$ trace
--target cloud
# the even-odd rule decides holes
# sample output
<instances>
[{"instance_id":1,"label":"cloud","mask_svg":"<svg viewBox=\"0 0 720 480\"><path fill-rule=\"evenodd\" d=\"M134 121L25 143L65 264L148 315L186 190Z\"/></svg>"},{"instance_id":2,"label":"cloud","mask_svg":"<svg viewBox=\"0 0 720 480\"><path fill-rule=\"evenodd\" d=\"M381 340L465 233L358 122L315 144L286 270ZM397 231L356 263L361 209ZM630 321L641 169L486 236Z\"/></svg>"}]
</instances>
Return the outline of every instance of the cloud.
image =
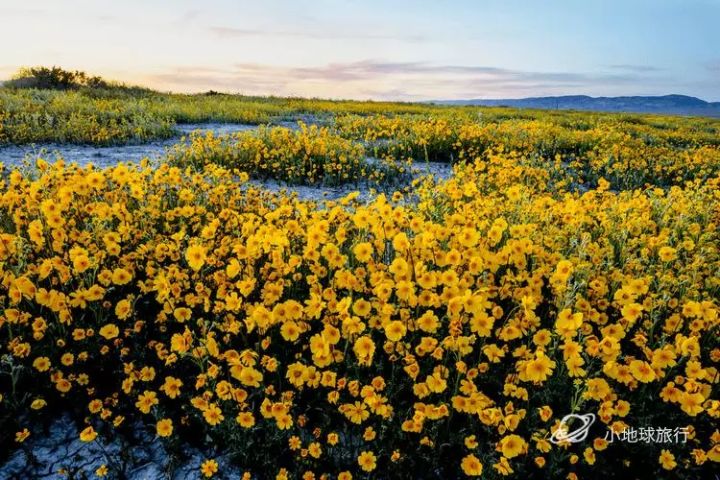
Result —
<instances>
[{"instance_id":1,"label":"cloud","mask_svg":"<svg viewBox=\"0 0 720 480\"><path fill-rule=\"evenodd\" d=\"M426 37L422 35L403 35L362 32L323 31L319 30L308 31L296 30L270 30L252 29L218 26L207 27L209 32L221 38L227 39L232 38L257 37L283 37L298 38L314 40L365 40L404 41L416 43L426 41Z\"/></svg>"},{"instance_id":2,"label":"cloud","mask_svg":"<svg viewBox=\"0 0 720 480\"><path fill-rule=\"evenodd\" d=\"M628 93L628 89L642 85L646 92L654 87L658 88L672 80L649 72L627 71L605 73L529 71L478 65L446 65L423 62L397 62L365 60L355 62L333 63L309 67L283 66L249 63L238 63L228 68L200 67L182 67L151 76L148 80L151 84L185 91L222 90L252 94L266 94L331 97L338 98L417 99L495 98L577 93L613 94Z\"/></svg>"},{"instance_id":3,"label":"cloud","mask_svg":"<svg viewBox=\"0 0 720 480\"><path fill-rule=\"evenodd\" d=\"M608 67L615 70L619 70L638 73L659 72L665 70L658 67L646 65L624 64L617 64L615 65L611 65Z\"/></svg>"}]
</instances>

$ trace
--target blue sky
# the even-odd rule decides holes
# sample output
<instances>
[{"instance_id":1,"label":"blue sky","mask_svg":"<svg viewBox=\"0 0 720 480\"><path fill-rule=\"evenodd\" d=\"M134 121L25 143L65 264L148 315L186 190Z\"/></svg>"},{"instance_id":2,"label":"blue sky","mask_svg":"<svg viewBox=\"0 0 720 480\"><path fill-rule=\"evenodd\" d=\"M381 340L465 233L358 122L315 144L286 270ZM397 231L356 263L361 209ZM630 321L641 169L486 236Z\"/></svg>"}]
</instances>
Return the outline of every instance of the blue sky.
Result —
<instances>
[{"instance_id":1,"label":"blue sky","mask_svg":"<svg viewBox=\"0 0 720 480\"><path fill-rule=\"evenodd\" d=\"M0 78L6 78L21 65L60 65L172 91L202 91L210 89L255 94L412 100L476 98L514 98L538 95L585 94L594 95L689 94L713 101L720 101L720 36L716 28L720 14L720 0L565 0L526 1L508 0L446 1L304 0L282 1L180 0L142 1L40 0L0 0L0 28L4 38L0 64Z\"/></svg>"}]
</instances>

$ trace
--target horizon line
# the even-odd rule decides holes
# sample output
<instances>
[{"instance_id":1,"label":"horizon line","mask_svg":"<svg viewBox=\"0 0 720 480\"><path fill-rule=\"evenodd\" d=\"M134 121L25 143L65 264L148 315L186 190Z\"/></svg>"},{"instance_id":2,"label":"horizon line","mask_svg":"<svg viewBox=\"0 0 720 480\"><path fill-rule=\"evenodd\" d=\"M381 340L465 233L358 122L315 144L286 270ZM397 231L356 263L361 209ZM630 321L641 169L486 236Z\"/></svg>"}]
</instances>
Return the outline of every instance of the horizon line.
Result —
<instances>
[{"instance_id":1,"label":"horizon line","mask_svg":"<svg viewBox=\"0 0 720 480\"><path fill-rule=\"evenodd\" d=\"M122 81L108 80L122 87L147 89L161 94L182 95L203 95L211 92L215 94L250 97L319 100L325 100L341 102L365 102L388 103L423 104L441 102L497 101L511 101L535 99L545 99L575 97L584 97L592 99L607 99L630 98L659 98L676 96L696 99L704 102L709 105L720 104L720 100L710 100L694 95L679 93L649 94L595 95L584 93L573 93L544 95L540 94L514 97L510 96L504 97L483 97L479 96L456 98L432 98L424 100L418 99L400 99L364 97L315 96L272 93L245 93L241 91L206 89L191 90L185 91L158 88L144 85L140 83L134 83ZM0 88L5 88L4 83L13 79L11 78L0 79Z\"/></svg>"}]
</instances>

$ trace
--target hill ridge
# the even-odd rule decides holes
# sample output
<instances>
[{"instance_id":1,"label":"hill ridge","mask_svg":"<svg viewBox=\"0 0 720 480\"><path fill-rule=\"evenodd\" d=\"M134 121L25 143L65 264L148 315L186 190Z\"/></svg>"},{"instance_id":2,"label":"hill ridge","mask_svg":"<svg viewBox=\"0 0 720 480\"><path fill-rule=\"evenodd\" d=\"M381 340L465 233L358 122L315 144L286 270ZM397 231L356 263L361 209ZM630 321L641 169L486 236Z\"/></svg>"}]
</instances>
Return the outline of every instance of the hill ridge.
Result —
<instances>
[{"instance_id":1,"label":"hill ridge","mask_svg":"<svg viewBox=\"0 0 720 480\"><path fill-rule=\"evenodd\" d=\"M640 95L632 96L599 96L595 97L586 95L539 96L514 99L484 99L480 98L463 100L444 100L432 102L437 104L456 105L502 106L522 108L593 111L612 112L648 113L711 116L720 118L720 102L709 102L693 96L678 94L666 94L668 95L644 96Z\"/></svg>"}]
</instances>

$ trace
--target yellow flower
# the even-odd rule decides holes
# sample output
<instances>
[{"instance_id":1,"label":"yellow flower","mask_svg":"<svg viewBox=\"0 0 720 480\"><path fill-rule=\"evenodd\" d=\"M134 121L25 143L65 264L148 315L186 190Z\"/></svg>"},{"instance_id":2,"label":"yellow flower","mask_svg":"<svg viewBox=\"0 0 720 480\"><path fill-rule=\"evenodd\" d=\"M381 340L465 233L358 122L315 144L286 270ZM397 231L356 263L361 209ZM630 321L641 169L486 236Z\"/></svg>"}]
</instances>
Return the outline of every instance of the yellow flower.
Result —
<instances>
[{"instance_id":1,"label":"yellow flower","mask_svg":"<svg viewBox=\"0 0 720 480\"><path fill-rule=\"evenodd\" d=\"M570 309L564 309L559 313L555 324L555 328L558 333L564 336L573 336L575 334L582 324L583 318L583 314L579 312L573 314Z\"/></svg>"},{"instance_id":2,"label":"yellow flower","mask_svg":"<svg viewBox=\"0 0 720 480\"><path fill-rule=\"evenodd\" d=\"M72 387L72 386L71 382L64 378L60 378L56 383L56 389L62 393L66 393L70 391Z\"/></svg>"},{"instance_id":3,"label":"yellow flower","mask_svg":"<svg viewBox=\"0 0 720 480\"><path fill-rule=\"evenodd\" d=\"M677 252L674 248L667 246L663 246L658 250L658 255L663 262L669 262L677 258Z\"/></svg>"},{"instance_id":4,"label":"yellow flower","mask_svg":"<svg viewBox=\"0 0 720 480\"><path fill-rule=\"evenodd\" d=\"M404 232L399 232L394 236L393 241L393 246L395 250L402 252L406 251L410 247L410 243L407 236Z\"/></svg>"},{"instance_id":5,"label":"yellow flower","mask_svg":"<svg viewBox=\"0 0 720 480\"><path fill-rule=\"evenodd\" d=\"M292 416L288 415L281 415L276 418L276 423L277 427L281 430L286 430L292 427L294 423Z\"/></svg>"},{"instance_id":6,"label":"yellow flower","mask_svg":"<svg viewBox=\"0 0 720 480\"><path fill-rule=\"evenodd\" d=\"M483 471L483 465L475 455L469 454L463 458L461 463L461 467L464 473L468 476L481 476Z\"/></svg>"},{"instance_id":7,"label":"yellow flower","mask_svg":"<svg viewBox=\"0 0 720 480\"><path fill-rule=\"evenodd\" d=\"M180 389L184 383L182 381L172 376L167 376L164 383L159 389L164 392L169 398L174 399L180 394Z\"/></svg>"},{"instance_id":8,"label":"yellow flower","mask_svg":"<svg viewBox=\"0 0 720 480\"><path fill-rule=\"evenodd\" d=\"M716 443L707 453L707 458L714 462L720 462L720 443Z\"/></svg>"},{"instance_id":9,"label":"yellow flower","mask_svg":"<svg viewBox=\"0 0 720 480\"><path fill-rule=\"evenodd\" d=\"M209 425L213 426L217 425L223 421L224 417L220 408L215 404L210 404L207 408L203 410L203 414L204 418Z\"/></svg>"},{"instance_id":10,"label":"yellow flower","mask_svg":"<svg viewBox=\"0 0 720 480\"><path fill-rule=\"evenodd\" d=\"M353 305L353 312L357 315L361 317L367 317L370 312L372 307L371 303L362 298L355 301Z\"/></svg>"},{"instance_id":11,"label":"yellow flower","mask_svg":"<svg viewBox=\"0 0 720 480\"><path fill-rule=\"evenodd\" d=\"M656 375L651 365L646 362L639 360L633 360L629 366L631 372L634 378L641 382L646 383L652 382L656 379Z\"/></svg>"},{"instance_id":12,"label":"yellow flower","mask_svg":"<svg viewBox=\"0 0 720 480\"><path fill-rule=\"evenodd\" d=\"M90 442L94 441L97 437L97 433L95 431L92 426L87 426L84 430L80 432L80 440L84 442Z\"/></svg>"},{"instance_id":13,"label":"yellow flower","mask_svg":"<svg viewBox=\"0 0 720 480\"><path fill-rule=\"evenodd\" d=\"M553 412L550 406L545 405L545 406L538 408L538 413L542 421L546 422L552 417L553 413Z\"/></svg>"},{"instance_id":14,"label":"yellow flower","mask_svg":"<svg viewBox=\"0 0 720 480\"><path fill-rule=\"evenodd\" d=\"M403 322L399 321L392 321L384 326L385 333L388 339L395 342L401 340L404 336L407 330Z\"/></svg>"},{"instance_id":15,"label":"yellow flower","mask_svg":"<svg viewBox=\"0 0 720 480\"><path fill-rule=\"evenodd\" d=\"M300 449L302 445L302 442L300 438L294 435L289 438L288 443L290 450L291 450L295 451Z\"/></svg>"},{"instance_id":16,"label":"yellow flower","mask_svg":"<svg viewBox=\"0 0 720 480\"><path fill-rule=\"evenodd\" d=\"M361 365L370 365L375 351L375 345L373 341L367 336L362 336L355 341L353 348L358 360Z\"/></svg>"},{"instance_id":17,"label":"yellow flower","mask_svg":"<svg viewBox=\"0 0 720 480\"><path fill-rule=\"evenodd\" d=\"M173 316L177 321L182 323L187 321L191 318L192 314L191 309L184 307L178 307L173 312Z\"/></svg>"},{"instance_id":18,"label":"yellow flower","mask_svg":"<svg viewBox=\"0 0 720 480\"><path fill-rule=\"evenodd\" d=\"M531 360L525 363L524 374L527 380L533 382L544 382L552 373L555 363L544 355L540 354L537 358Z\"/></svg>"},{"instance_id":19,"label":"yellow flower","mask_svg":"<svg viewBox=\"0 0 720 480\"><path fill-rule=\"evenodd\" d=\"M358 458L358 463L363 471L368 472L374 471L377 465L376 461L376 457L373 452L369 451L362 451Z\"/></svg>"},{"instance_id":20,"label":"yellow flower","mask_svg":"<svg viewBox=\"0 0 720 480\"><path fill-rule=\"evenodd\" d=\"M91 413L95 414L101 411L103 407L103 403L102 401L98 399L93 399L88 405L88 409Z\"/></svg>"},{"instance_id":21,"label":"yellow flower","mask_svg":"<svg viewBox=\"0 0 720 480\"><path fill-rule=\"evenodd\" d=\"M64 353L61 357L61 363L65 366L69 366L73 365L75 357L72 353Z\"/></svg>"},{"instance_id":22,"label":"yellow flower","mask_svg":"<svg viewBox=\"0 0 720 480\"><path fill-rule=\"evenodd\" d=\"M684 392L680 394L679 402L682 410L686 413L691 416L695 416L700 413L704 410L702 405L704 401L704 396L700 393L692 393Z\"/></svg>"},{"instance_id":23,"label":"yellow flower","mask_svg":"<svg viewBox=\"0 0 720 480\"><path fill-rule=\"evenodd\" d=\"M192 245L187 248L185 255L185 258L191 268L195 271L197 271L201 269L205 263L206 259L206 250L204 246L198 245Z\"/></svg>"},{"instance_id":24,"label":"yellow flower","mask_svg":"<svg viewBox=\"0 0 720 480\"><path fill-rule=\"evenodd\" d=\"M150 391L146 390L146 391L138 396L138 399L135 405L142 413L147 414L150 412L151 408L159 403L157 395L154 391Z\"/></svg>"},{"instance_id":25,"label":"yellow flower","mask_svg":"<svg viewBox=\"0 0 720 480\"><path fill-rule=\"evenodd\" d=\"M81 254L76 256L73 260L73 267L76 273L82 273L86 271L91 265L89 258L85 254Z\"/></svg>"},{"instance_id":26,"label":"yellow flower","mask_svg":"<svg viewBox=\"0 0 720 480\"><path fill-rule=\"evenodd\" d=\"M632 323L636 322L638 318L642 315L643 309L642 305L635 303L631 303L624 306L621 311L623 318L627 320L628 322Z\"/></svg>"},{"instance_id":27,"label":"yellow flower","mask_svg":"<svg viewBox=\"0 0 720 480\"><path fill-rule=\"evenodd\" d=\"M494 465L493 463L493 468L499 473L504 476L510 475L515 472L511 467L510 463L506 457L501 457Z\"/></svg>"},{"instance_id":28,"label":"yellow flower","mask_svg":"<svg viewBox=\"0 0 720 480\"><path fill-rule=\"evenodd\" d=\"M350 421L356 424L360 424L370 416L370 413L367 409L365 404L360 402L356 402L353 404L346 404L342 405L339 409Z\"/></svg>"},{"instance_id":29,"label":"yellow flower","mask_svg":"<svg viewBox=\"0 0 720 480\"><path fill-rule=\"evenodd\" d=\"M108 340L115 338L119 335L119 331L118 327L114 324L106 324L99 330L99 334L103 337Z\"/></svg>"},{"instance_id":30,"label":"yellow flower","mask_svg":"<svg viewBox=\"0 0 720 480\"><path fill-rule=\"evenodd\" d=\"M100 478L107 476L108 472L108 468L105 464L101 464L95 471L96 476Z\"/></svg>"},{"instance_id":31,"label":"yellow flower","mask_svg":"<svg viewBox=\"0 0 720 480\"><path fill-rule=\"evenodd\" d=\"M116 316L121 320L125 320L129 318L132 313L132 307L131 303L127 299L123 299L116 304L115 311Z\"/></svg>"},{"instance_id":32,"label":"yellow flower","mask_svg":"<svg viewBox=\"0 0 720 480\"><path fill-rule=\"evenodd\" d=\"M513 434L504 437L500 440L499 445L501 451L504 456L510 459L515 457L527 451L527 444L524 439L517 435Z\"/></svg>"},{"instance_id":33,"label":"yellow flower","mask_svg":"<svg viewBox=\"0 0 720 480\"><path fill-rule=\"evenodd\" d=\"M480 234L478 232L475 228L463 228L459 236L459 240L462 246L470 248L475 246L478 242L480 238Z\"/></svg>"},{"instance_id":34,"label":"yellow flower","mask_svg":"<svg viewBox=\"0 0 720 480\"><path fill-rule=\"evenodd\" d=\"M659 459L659 462L662 467L667 470L673 470L677 465L675 460L675 456L669 451L665 449L662 449Z\"/></svg>"},{"instance_id":35,"label":"yellow flower","mask_svg":"<svg viewBox=\"0 0 720 480\"><path fill-rule=\"evenodd\" d=\"M431 311L427 310L417 321L418 328L423 331L427 333L432 333L436 332L440 325L438 317Z\"/></svg>"},{"instance_id":36,"label":"yellow flower","mask_svg":"<svg viewBox=\"0 0 720 480\"><path fill-rule=\"evenodd\" d=\"M156 427L156 432L159 437L167 437L171 435L173 431L173 424L171 419L162 419L157 422Z\"/></svg>"},{"instance_id":37,"label":"yellow flower","mask_svg":"<svg viewBox=\"0 0 720 480\"><path fill-rule=\"evenodd\" d=\"M37 357L33 362L33 367L40 372L44 372L48 370L49 370L51 363L50 365L50 360L46 357Z\"/></svg>"},{"instance_id":38,"label":"yellow flower","mask_svg":"<svg viewBox=\"0 0 720 480\"><path fill-rule=\"evenodd\" d=\"M15 433L15 442L19 443L23 443L30 435L30 431L26 428L22 430Z\"/></svg>"},{"instance_id":39,"label":"yellow flower","mask_svg":"<svg viewBox=\"0 0 720 480\"><path fill-rule=\"evenodd\" d=\"M172 351L180 353L186 353L189 349L192 343L192 338L188 329L187 328L183 334L173 334L171 338L171 347Z\"/></svg>"},{"instance_id":40,"label":"yellow flower","mask_svg":"<svg viewBox=\"0 0 720 480\"><path fill-rule=\"evenodd\" d=\"M126 270L122 268L116 268L112 274L112 282L117 285L124 285L130 282L132 275Z\"/></svg>"},{"instance_id":41,"label":"yellow flower","mask_svg":"<svg viewBox=\"0 0 720 480\"><path fill-rule=\"evenodd\" d=\"M589 447L588 447L584 450L583 455L585 459L585 460L588 465L594 465L596 461L596 457L595 453L593 449Z\"/></svg>"},{"instance_id":42,"label":"yellow flower","mask_svg":"<svg viewBox=\"0 0 720 480\"><path fill-rule=\"evenodd\" d=\"M353 249L353 253L357 259L361 262L365 263L369 262L371 258L373 253L373 249L371 244L366 242L359 242Z\"/></svg>"},{"instance_id":43,"label":"yellow flower","mask_svg":"<svg viewBox=\"0 0 720 480\"><path fill-rule=\"evenodd\" d=\"M226 268L226 273L230 279L234 278L241 272L242 266L236 258L231 259Z\"/></svg>"},{"instance_id":44,"label":"yellow flower","mask_svg":"<svg viewBox=\"0 0 720 480\"><path fill-rule=\"evenodd\" d=\"M299 326L296 322L292 321L287 321L282 324L280 331L282 336L286 341L293 342L299 338L301 332Z\"/></svg>"},{"instance_id":45,"label":"yellow flower","mask_svg":"<svg viewBox=\"0 0 720 480\"><path fill-rule=\"evenodd\" d=\"M571 262L567 260L563 260L558 263L554 274L563 281L567 281L567 280L574 271L574 266Z\"/></svg>"},{"instance_id":46,"label":"yellow flower","mask_svg":"<svg viewBox=\"0 0 720 480\"><path fill-rule=\"evenodd\" d=\"M319 458L322 454L322 449L320 444L316 442L313 442L309 444L308 449L309 454L314 458Z\"/></svg>"},{"instance_id":47,"label":"yellow flower","mask_svg":"<svg viewBox=\"0 0 720 480\"><path fill-rule=\"evenodd\" d=\"M236 420L239 425L244 428L250 428L255 425L255 418L251 412L241 412L237 414Z\"/></svg>"},{"instance_id":48,"label":"yellow flower","mask_svg":"<svg viewBox=\"0 0 720 480\"><path fill-rule=\"evenodd\" d=\"M218 463L214 460L210 459L205 461L201 464L200 470L203 475L207 478L211 478L217 473L219 468Z\"/></svg>"}]
</instances>

